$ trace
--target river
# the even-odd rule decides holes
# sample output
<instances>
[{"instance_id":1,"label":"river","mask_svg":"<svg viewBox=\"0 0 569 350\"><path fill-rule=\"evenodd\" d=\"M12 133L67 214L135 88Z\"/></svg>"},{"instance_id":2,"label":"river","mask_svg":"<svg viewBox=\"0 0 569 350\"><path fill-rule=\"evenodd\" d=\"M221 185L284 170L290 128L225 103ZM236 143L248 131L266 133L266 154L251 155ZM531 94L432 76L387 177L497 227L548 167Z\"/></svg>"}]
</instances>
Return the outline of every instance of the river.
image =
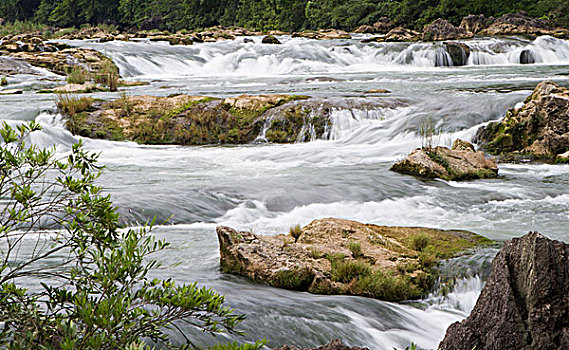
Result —
<instances>
[{"instance_id":1,"label":"river","mask_svg":"<svg viewBox=\"0 0 569 350\"><path fill-rule=\"evenodd\" d=\"M442 43L361 43L359 35L351 40L319 41L282 36L282 45L260 44L261 37L252 37L253 43L245 43L242 39L175 47L162 42L108 42L70 41L71 45L97 49L111 57L127 80L148 81L150 85L128 89L128 94L168 95L178 93L224 97L245 94L287 93L307 95L335 101L340 107L332 112L333 125L323 138L284 146L260 142L251 145L190 147L138 145L134 143L83 139L87 148L101 153L101 162L107 166L100 183L110 192L124 219L133 226L157 216L162 221L173 215L168 223L155 229L156 234L172 242L172 247L157 257L170 266L156 273L161 276L211 286L226 296L227 304L248 316L242 325L246 340L267 338L269 347L287 344L315 347L338 337L348 344L378 349L402 348L415 341L421 348L436 348L448 325L467 316L474 305L496 250L487 250L452 262L445 268L464 271L450 294L443 296L436 292L420 302L396 304L358 297L313 295L277 289L249 282L243 278L221 274L215 227L221 224L266 235L287 232L291 226L306 224L317 218L337 217L384 225L421 226L470 230L500 242L536 230L552 238L569 242L569 165L525 164L500 164L500 179L459 182L420 179L388 171L392 164L425 142L418 130L427 121L440 131L432 142L447 145L457 138L470 140L480 126L504 116L506 110L523 101L539 81L550 79L569 87L569 41L550 38L478 38L464 41L472 50L466 66L449 68L449 57ZM38 69L38 74L9 77L10 87L26 90L22 95L0 96L0 119L12 123L37 119L45 129L32 135L32 142L40 146L58 145L58 152L65 152L79 139L66 131L52 95L36 94L32 90L61 83L62 78ZM537 63L520 65L520 52L530 49ZM205 344L227 339L194 334L194 338ZM366 107L361 100L382 100L381 107ZM96 98L115 99L118 93L96 93ZM388 89L390 94L365 94L369 89Z\"/></svg>"}]
</instances>

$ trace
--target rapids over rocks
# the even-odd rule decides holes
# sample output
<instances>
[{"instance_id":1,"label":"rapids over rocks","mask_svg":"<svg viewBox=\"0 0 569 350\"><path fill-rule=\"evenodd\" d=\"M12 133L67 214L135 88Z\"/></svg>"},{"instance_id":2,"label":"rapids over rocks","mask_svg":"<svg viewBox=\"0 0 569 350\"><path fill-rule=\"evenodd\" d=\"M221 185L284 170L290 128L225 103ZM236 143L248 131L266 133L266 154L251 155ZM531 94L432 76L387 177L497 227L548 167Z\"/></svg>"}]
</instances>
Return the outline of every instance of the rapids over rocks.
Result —
<instances>
[{"instance_id":1,"label":"rapids over rocks","mask_svg":"<svg viewBox=\"0 0 569 350\"><path fill-rule=\"evenodd\" d=\"M468 316L480 292L496 250L489 247L471 256L453 259L441 267L456 283L436 289L430 296L418 302L398 304L350 296L322 296L277 289L221 273L215 228L218 224L267 235L287 232L292 225L305 225L315 219L333 217L381 225L414 226L469 230L495 240L505 240L535 230L555 239L569 242L569 165L525 164L500 164L500 178L462 182L420 179L388 171L391 165L425 142L419 130L428 123L438 131L431 142L449 147L456 138L471 140L479 127L502 118L507 110L522 102L539 82L548 79L569 87L569 41L544 36L532 39L518 37L482 38L460 41L469 47L462 66L455 66L446 43L361 43L362 35L349 40L321 41L279 36L280 45L264 45L259 36L246 43L241 39L176 47L164 42L117 42L67 41L69 45L97 49L112 58L124 78L135 81L149 81L151 85L129 88L127 94L166 96L177 93L225 98L245 94L298 94L335 101L330 129L321 137L282 146L263 142L237 146L148 146L83 138L88 149L101 152L101 160L107 167L101 181L111 194L125 221L131 225L141 224L157 215L158 223L173 214L172 220L154 231L174 244L161 258L168 268L157 272L183 282L197 281L226 295L227 304L248 316L243 326L247 339L269 338L268 346L296 345L304 347L322 345L337 337L349 345L381 349L403 348L413 342L424 348L436 348L449 325ZM31 137L38 146L56 145L63 155L79 138L66 131L63 118L57 114L53 96L33 93L60 84L62 78L41 69L29 68L37 73L8 76L9 88L24 90L22 95L0 96L0 120L13 123L37 119L45 128ZM385 102L366 107L349 102L353 100L380 99ZM118 99L118 93L93 93L94 98ZM204 345L224 340L195 334ZM364 94L372 89L388 89L390 94Z\"/></svg>"}]
</instances>

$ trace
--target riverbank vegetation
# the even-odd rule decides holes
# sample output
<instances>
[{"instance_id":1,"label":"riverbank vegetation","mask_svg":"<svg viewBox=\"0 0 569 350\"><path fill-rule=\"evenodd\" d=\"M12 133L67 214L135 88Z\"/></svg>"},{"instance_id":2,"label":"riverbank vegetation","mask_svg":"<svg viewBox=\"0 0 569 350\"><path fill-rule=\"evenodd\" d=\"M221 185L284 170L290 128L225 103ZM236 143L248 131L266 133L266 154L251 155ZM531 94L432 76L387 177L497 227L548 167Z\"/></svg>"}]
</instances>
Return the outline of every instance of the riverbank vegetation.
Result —
<instances>
[{"instance_id":1,"label":"riverbank vegetation","mask_svg":"<svg viewBox=\"0 0 569 350\"><path fill-rule=\"evenodd\" d=\"M387 17L396 24L418 29L438 18L445 18L457 26L464 16L471 14L483 14L487 16L501 16L502 14L523 11L534 17L550 19L555 25L569 27L569 2L562 0L525 0L514 2L506 0L478 0L474 1L442 0L351 0L182 0L100 0L96 1L76 0L0 0L0 18L9 23L9 27L0 28L5 35L7 32L40 30L44 26L73 27L104 24L132 30L145 29L156 29L174 31L200 29L218 25L229 26L237 26L259 30L282 30L286 31L315 30L321 28L335 28L354 31L360 25L375 23L380 17Z\"/></svg>"}]
</instances>

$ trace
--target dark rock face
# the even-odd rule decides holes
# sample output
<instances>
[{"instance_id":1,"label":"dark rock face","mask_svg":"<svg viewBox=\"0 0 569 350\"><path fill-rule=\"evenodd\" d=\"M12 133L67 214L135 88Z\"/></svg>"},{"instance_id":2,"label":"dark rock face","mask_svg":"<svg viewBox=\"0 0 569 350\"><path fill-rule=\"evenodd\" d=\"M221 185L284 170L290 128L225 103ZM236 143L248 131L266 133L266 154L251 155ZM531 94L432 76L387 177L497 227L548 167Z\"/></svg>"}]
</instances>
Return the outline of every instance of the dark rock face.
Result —
<instances>
[{"instance_id":1,"label":"dark rock face","mask_svg":"<svg viewBox=\"0 0 569 350\"><path fill-rule=\"evenodd\" d=\"M464 29L456 27L446 20L439 18L430 24L424 27L422 39L426 41L452 40L471 36L473 35L468 34Z\"/></svg>"},{"instance_id":2,"label":"dark rock face","mask_svg":"<svg viewBox=\"0 0 569 350\"><path fill-rule=\"evenodd\" d=\"M534 231L521 238L516 238L506 244L494 260L491 274L470 316L464 321L455 323L448 328L445 338L438 347L442 350L464 350L479 349L508 350L512 349L531 350L569 349L569 245L562 242L551 240Z\"/></svg>"},{"instance_id":3,"label":"dark rock face","mask_svg":"<svg viewBox=\"0 0 569 350\"><path fill-rule=\"evenodd\" d=\"M501 122L493 122L479 129L474 140L490 153L504 155L525 155L546 160L554 160L557 155L569 151L569 89L562 87L551 81L545 81L538 84L531 95L526 99L523 107L510 109Z\"/></svg>"},{"instance_id":4,"label":"dark rock face","mask_svg":"<svg viewBox=\"0 0 569 350\"><path fill-rule=\"evenodd\" d=\"M536 60L534 52L528 49L524 49L520 54L520 64L532 64L536 62Z\"/></svg>"},{"instance_id":5,"label":"dark rock face","mask_svg":"<svg viewBox=\"0 0 569 350\"><path fill-rule=\"evenodd\" d=\"M494 17L487 18L482 14L480 15L469 15L463 18L461 22L459 27L467 31L475 34L486 28L494 22Z\"/></svg>"},{"instance_id":6,"label":"dark rock face","mask_svg":"<svg viewBox=\"0 0 569 350\"><path fill-rule=\"evenodd\" d=\"M354 347L345 346L340 340L336 339L337 340L334 340L330 343L326 345L316 348L308 348L304 349L294 346L285 346L280 348L276 348L273 350L369 350L368 348Z\"/></svg>"},{"instance_id":7,"label":"dark rock face","mask_svg":"<svg viewBox=\"0 0 569 350\"><path fill-rule=\"evenodd\" d=\"M471 51L469 46L463 43L451 42L447 43L444 43L446 50L450 55L453 66L463 66L467 64L468 59L470 56Z\"/></svg>"},{"instance_id":8,"label":"dark rock face","mask_svg":"<svg viewBox=\"0 0 569 350\"><path fill-rule=\"evenodd\" d=\"M156 18L148 19L144 20L140 25L140 30L145 30L149 31L152 30L163 30L164 28L164 23L163 19L159 17L154 17Z\"/></svg>"},{"instance_id":9,"label":"dark rock face","mask_svg":"<svg viewBox=\"0 0 569 350\"><path fill-rule=\"evenodd\" d=\"M386 17L382 17L373 25L374 31L374 33L381 34L385 34L395 27L395 25Z\"/></svg>"}]
</instances>

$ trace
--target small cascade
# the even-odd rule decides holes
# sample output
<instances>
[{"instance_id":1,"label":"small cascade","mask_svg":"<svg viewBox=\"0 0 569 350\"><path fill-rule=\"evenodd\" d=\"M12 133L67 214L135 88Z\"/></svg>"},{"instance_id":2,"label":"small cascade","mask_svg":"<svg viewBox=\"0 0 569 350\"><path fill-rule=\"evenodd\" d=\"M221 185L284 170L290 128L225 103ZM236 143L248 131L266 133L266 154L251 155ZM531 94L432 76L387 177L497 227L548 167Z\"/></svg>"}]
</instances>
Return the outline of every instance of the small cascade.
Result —
<instances>
[{"instance_id":1,"label":"small cascade","mask_svg":"<svg viewBox=\"0 0 569 350\"><path fill-rule=\"evenodd\" d=\"M258 40L253 43L245 43L241 40L207 43L190 46L172 46L165 43L145 42L140 43L124 42L97 43L91 42L69 42L74 45L97 49L112 57L125 77L178 79L190 77L269 77L277 75L287 76L292 75L365 72L382 72L406 67L414 69L421 68L469 65L493 65L516 64L533 61L537 63L554 64L569 62L569 41L546 36L539 37L533 41L517 38L486 38L440 43L419 42L415 43L363 43L357 39L349 42L317 41L286 37L280 37L282 45L262 45ZM521 56L528 58L520 60Z\"/></svg>"}]
</instances>

